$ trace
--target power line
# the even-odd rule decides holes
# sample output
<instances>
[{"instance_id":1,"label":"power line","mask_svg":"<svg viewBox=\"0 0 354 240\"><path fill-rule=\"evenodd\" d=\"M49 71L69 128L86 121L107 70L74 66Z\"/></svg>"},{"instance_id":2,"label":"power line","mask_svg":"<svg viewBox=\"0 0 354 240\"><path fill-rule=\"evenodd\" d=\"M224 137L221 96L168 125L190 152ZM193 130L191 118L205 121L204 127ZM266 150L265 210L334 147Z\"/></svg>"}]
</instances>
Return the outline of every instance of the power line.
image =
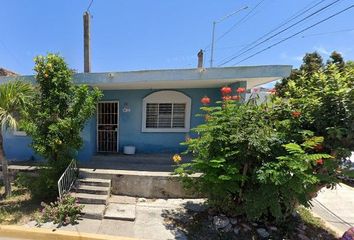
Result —
<instances>
[{"instance_id":1,"label":"power line","mask_svg":"<svg viewBox=\"0 0 354 240\"><path fill-rule=\"evenodd\" d=\"M305 38L319 36L325 35L329 35L338 33L349 32L353 32L354 30L354 28L350 28L352 29L343 29L335 31L323 32L310 34L298 36L298 38ZM223 47L215 48L216 51L221 50L225 50L230 49L247 46L249 44L236 44L238 45L234 45ZM273 40L282 40L286 38L284 38L276 38ZM205 50L205 52L208 52L210 50Z\"/></svg>"},{"instance_id":2,"label":"power line","mask_svg":"<svg viewBox=\"0 0 354 240\"><path fill-rule=\"evenodd\" d=\"M233 60L254 49L256 47L268 41L278 35L297 25L302 22L315 15L319 13L333 5L342 0L337 0L323 7L307 16L298 21L282 30L274 34L260 42L253 46L243 51L235 56L234 54L229 60L227 60L217 66L221 66L224 65Z\"/></svg>"},{"instance_id":3,"label":"power line","mask_svg":"<svg viewBox=\"0 0 354 240\"><path fill-rule=\"evenodd\" d=\"M89 12L89 10L93 2L93 0L91 0L88 6L86 11Z\"/></svg>"},{"instance_id":4,"label":"power line","mask_svg":"<svg viewBox=\"0 0 354 240\"><path fill-rule=\"evenodd\" d=\"M328 35L337 33L348 32L354 31L354 28L350 29L344 29L335 31L327 32L317 33L305 35L301 36L301 38L303 38L315 36Z\"/></svg>"},{"instance_id":5,"label":"power line","mask_svg":"<svg viewBox=\"0 0 354 240\"><path fill-rule=\"evenodd\" d=\"M252 8L241 20L237 22L233 25L219 37L216 40L216 42L223 38L225 36L229 33L236 27L240 25L242 23L247 21L250 17L249 17L251 13L252 13L266 0L262 0L258 2L255 6L255 7ZM250 16L252 17L255 15Z\"/></svg>"},{"instance_id":6,"label":"power line","mask_svg":"<svg viewBox=\"0 0 354 240\"><path fill-rule=\"evenodd\" d=\"M298 35L303 32L320 24L348 10L354 7L354 4L350 6L328 17L310 26L305 28L298 32L284 39L265 48L253 54L248 57L243 59L235 64L236 65L253 57L275 46Z\"/></svg>"},{"instance_id":7,"label":"power line","mask_svg":"<svg viewBox=\"0 0 354 240\"><path fill-rule=\"evenodd\" d=\"M222 38L229 33L238 25L248 20L247 17L261 4L266 0L262 0L258 2L250 11L251 12L249 12L241 19L232 26L225 32L219 37L215 40L215 42L219 41ZM204 51L208 51L206 50L212 45L210 44L206 45L203 49Z\"/></svg>"},{"instance_id":8,"label":"power line","mask_svg":"<svg viewBox=\"0 0 354 240\"><path fill-rule=\"evenodd\" d=\"M309 4L304 7L284 21L278 26L262 36L257 39L251 43L250 43L243 47L239 50L235 54L228 57L223 58L220 62L222 62L226 60L230 57L234 56L238 54L242 51L256 43L260 40L279 29L300 16L304 14L312 9L327 0L320 0L320 1L316 3L315 2L318 0L314 0ZM311 5L314 3L315 3L312 7ZM309 7L310 5L311 7Z\"/></svg>"}]
</instances>

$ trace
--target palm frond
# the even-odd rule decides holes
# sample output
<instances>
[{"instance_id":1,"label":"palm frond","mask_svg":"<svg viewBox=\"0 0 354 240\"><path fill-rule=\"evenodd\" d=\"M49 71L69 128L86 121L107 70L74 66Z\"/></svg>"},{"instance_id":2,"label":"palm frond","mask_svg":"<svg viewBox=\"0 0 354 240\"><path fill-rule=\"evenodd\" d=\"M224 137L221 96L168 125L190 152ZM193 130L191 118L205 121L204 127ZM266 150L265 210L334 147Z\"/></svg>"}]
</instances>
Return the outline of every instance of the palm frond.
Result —
<instances>
[{"instance_id":1,"label":"palm frond","mask_svg":"<svg viewBox=\"0 0 354 240\"><path fill-rule=\"evenodd\" d=\"M16 80L0 85L0 119L1 129L3 130L7 129L16 130L18 126L18 116L21 112L26 106L26 105L30 103L32 98L34 94L34 88L28 83L19 80Z\"/></svg>"}]
</instances>

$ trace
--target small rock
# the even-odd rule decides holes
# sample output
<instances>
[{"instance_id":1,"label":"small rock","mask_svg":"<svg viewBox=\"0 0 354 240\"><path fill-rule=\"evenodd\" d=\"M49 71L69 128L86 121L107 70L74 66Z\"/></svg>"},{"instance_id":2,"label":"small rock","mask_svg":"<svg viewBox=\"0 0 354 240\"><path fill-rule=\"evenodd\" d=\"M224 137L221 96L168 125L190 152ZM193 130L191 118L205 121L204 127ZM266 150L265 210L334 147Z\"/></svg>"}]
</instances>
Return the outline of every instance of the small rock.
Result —
<instances>
[{"instance_id":1,"label":"small rock","mask_svg":"<svg viewBox=\"0 0 354 240\"><path fill-rule=\"evenodd\" d=\"M234 231L234 234L238 235L240 231L240 228L239 227L235 227L233 231Z\"/></svg>"},{"instance_id":2,"label":"small rock","mask_svg":"<svg viewBox=\"0 0 354 240\"><path fill-rule=\"evenodd\" d=\"M146 199L144 198L138 198L138 202L146 202Z\"/></svg>"},{"instance_id":3,"label":"small rock","mask_svg":"<svg viewBox=\"0 0 354 240\"><path fill-rule=\"evenodd\" d=\"M236 218L230 218L230 220L231 224L236 225L238 221L237 220Z\"/></svg>"},{"instance_id":4,"label":"small rock","mask_svg":"<svg viewBox=\"0 0 354 240\"><path fill-rule=\"evenodd\" d=\"M214 216L213 221L213 223L216 228L217 229L221 229L226 227L230 222L230 220L225 216Z\"/></svg>"},{"instance_id":5,"label":"small rock","mask_svg":"<svg viewBox=\"0 0 354 240\"><path fill-rule=\"evenodd\" d=\"M233 230L232 224L229 223L226 227L221 230L224 232L229 232Z\"/></svg>"},{"instance_id":6,"label":"small rock","mask_svg":"<svg viewBox=\"0 0 354 240\"><path fill-rule=\"evenodd\" d=\"M270 225L269 230L274 231L278 231L277 227L273 226L271 226Z\"/></svg>"},{"instance_id":7,"label":"small rock","mask_svg":"<svg viewBox=\"0 0 354 240\"><path fill-rule=\"evenodd\" d=\"M207 207L203 204L199 204L189 203L190 204L186 204L185 208L193 212L203 212L206 208Z\"/></svg>"},{"instance_id":8,"label":"small rock","mask_svg":"<svg viewBox=\"0 0 354 240\"><path fill-rule=\"evenodd\" d=\"M298 235L298 239L305 240L312 240L303 234L298 234L297 237Z\"/></svg>"},{"instance_id":9,"label":"small rock","mask_svg":"<svg viewBox=\"0 0 354 240\"><path fill-rule=\"evenodd\" d=\"M249 231L252 229L246 224L242 223L241 225L244 229L245 231Z\"/></svg>"},{"instance_id":10,"label":"small rock","mask_svg":"<svg viewBox=\"0 0 354 240\"><path fill-rule=\"evenodd\" d=\"M257 231L257 232L260 236L262 238L267 238L271 235L265 230L267 229L262 228L258 228Z\"/></svg>"}]
</instances>

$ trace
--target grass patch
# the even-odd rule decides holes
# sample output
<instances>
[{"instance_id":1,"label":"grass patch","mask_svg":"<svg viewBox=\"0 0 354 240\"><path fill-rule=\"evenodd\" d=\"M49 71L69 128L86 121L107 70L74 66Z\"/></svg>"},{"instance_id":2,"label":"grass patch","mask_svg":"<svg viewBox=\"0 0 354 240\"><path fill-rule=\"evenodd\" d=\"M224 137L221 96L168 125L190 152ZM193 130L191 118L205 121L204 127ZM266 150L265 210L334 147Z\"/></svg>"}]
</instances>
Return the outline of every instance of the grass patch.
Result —
<instances>
[{"instance_id":1,"label":"grass patch","mask_svg":"<svg viewBox=\"0 0 354 240\"><path fill-rule=\"evenodd\" d=\"M352 178L354 179L354 170L344 170L342 173L343 175L347 177Z\"/></svg>"},{"instance_id":2,"label":"grass patch","mask_svg":"<svg viewBox=\"0 0 354 240\"><path fill-rule=\"evenodd\" d=\"M313 234L315 236L320 233L324 231L330 235L336 236L335 235L337 234L335 232L328 228L323 220L319 218L314 216L309 210L304 207L298 207L298 209L297 210L303 223L306 225Z\"/></svg>"},{"instance_id":3,"label":"grass patch","mask_svg":"<svg viewBox=\"0 0 354 240\"><path fill-rule=\"evenodd\" d=\"M40 202L32 200L30 193L27 189L15 186L12 186L12 196L8 198L3 198L4 192L4 187L0 185L0 224L23 224L27 222L32 219L35 213L40 207Z\"/></svg>"}]
</instances>

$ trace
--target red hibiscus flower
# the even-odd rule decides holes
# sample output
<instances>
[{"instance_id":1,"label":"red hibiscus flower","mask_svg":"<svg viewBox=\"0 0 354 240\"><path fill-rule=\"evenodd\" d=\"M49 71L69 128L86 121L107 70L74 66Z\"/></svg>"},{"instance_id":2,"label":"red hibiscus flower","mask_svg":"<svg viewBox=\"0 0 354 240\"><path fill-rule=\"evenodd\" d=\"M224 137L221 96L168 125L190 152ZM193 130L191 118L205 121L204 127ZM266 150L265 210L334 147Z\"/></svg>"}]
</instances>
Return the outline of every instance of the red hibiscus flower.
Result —
<instances>
[{"instance_id":1,"label":"red hibiscus flower","mask_svg":"<svg viewBox=\"0 0 354 240\"><path fill-rule=\"evenodd\" d=\"M316 163L319 165L323 165L324 164L324 160L322 158L317 160L316 159Z\"/></svg>"},{"instance_id":2,"label":"red hibiscus flower","mask_svg":"<svg viewBox=\"0 0 354 240\"><path fill-rule=\"evenodd\" d=\"M204 105L206 105L210 103L210 98L206 96L205 96L201 99L201 103Z\"/></svg>"},{"instance_id":3,"label":"red hibiscus flower","mask_svg":"<svg viewBox=\"0 0 354 240\"><path fill-rule=\"evenodd\" d=\"M224 96L221 98L225 101L231 100L233 98L230 96Z\"/></svg>"},{"instance_id":4,"label":"red hibiscus flower","mask_svg":"<svg viewBox=\"0 0 354 240\"><path fill-rule=\"evenodd\" d=\"M226 86L222 88L221 89L222 95L227 95L231 93L232 91L232 89L230 87Z\"/></svg>"},{"instance_id":5,"label":"red hibiscus flower","mask_svg":"<svg viewBox=\"0 0 354 240\"><path fill-rule=\"evenodd\" d=\"M238 95L234 95L233 97L232 95L232 100L240 100L240 96Z\"/></svg>"},{"instance_id":6,"label":"red hibiscus flower","mask_svg":"<svg viewBox=\"0 0 354 240\"><path fill-rule=\"evenodd\" d=\"M296 118L300 117L301 113L302 112L296 111L294 111L290 114L295 118Z\"/></svg>"},{"instance_id":7,"label":"red hibiscus flower","mask_svg":"<svg viewBox=\"0 0 354 240\"><path fill-rule=\"evenodd\" d=\"M241 93L245 93L246 89L241 87L240 87L235 91L240 94Z\"/></svg>"}]
</instances>

